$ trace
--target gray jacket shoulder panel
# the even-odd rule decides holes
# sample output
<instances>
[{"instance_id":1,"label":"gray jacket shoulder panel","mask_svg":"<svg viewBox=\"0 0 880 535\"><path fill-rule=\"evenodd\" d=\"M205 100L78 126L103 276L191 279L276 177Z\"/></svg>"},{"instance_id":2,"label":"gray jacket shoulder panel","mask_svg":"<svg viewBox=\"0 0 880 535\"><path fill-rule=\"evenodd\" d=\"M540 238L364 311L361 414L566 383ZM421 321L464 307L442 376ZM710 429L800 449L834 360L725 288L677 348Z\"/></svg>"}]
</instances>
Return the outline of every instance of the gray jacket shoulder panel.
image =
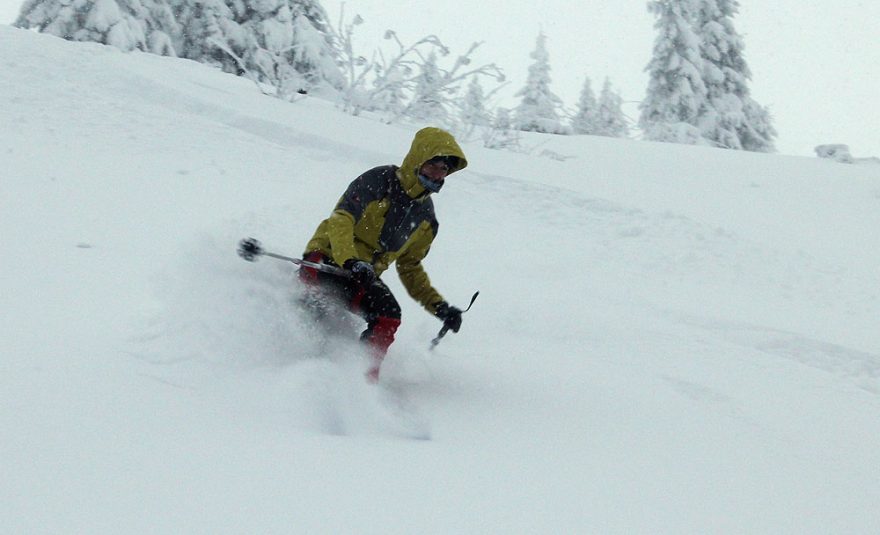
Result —
<instances>
[{"instance_id":1,"label":"gray jacket shoulder panel","mask_svg":"<svg viewBox=\"0 0 880 535\"><path fill-rule=\"evenodd\" d=\"M396 166L390 165L377 167L368 170L351 182L337 205L336 209L344 210L352 215L356 222L360 219L365 209L370 203L387 197L394 182L397 182L396 171Z\"/></svg>"}]
</instances>

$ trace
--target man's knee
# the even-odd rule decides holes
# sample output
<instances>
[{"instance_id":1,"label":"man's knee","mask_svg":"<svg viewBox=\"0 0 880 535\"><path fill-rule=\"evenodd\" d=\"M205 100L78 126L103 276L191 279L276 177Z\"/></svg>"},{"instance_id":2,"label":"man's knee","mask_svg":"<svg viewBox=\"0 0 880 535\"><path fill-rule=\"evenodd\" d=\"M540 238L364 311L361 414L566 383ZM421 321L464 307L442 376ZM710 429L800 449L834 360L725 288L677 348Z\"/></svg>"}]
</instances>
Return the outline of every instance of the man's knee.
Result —
<instances>
[{"instance_id":1,"label":"man's knee","mask_svg":"<svg viewBox=\"0 0 880 535\"><path fill-rule=\"evenodd\" d=\"M364 296L363 302L363 306L366 318L369 322L373 318L385 317L400 320L402 313L400 305L388 287L383 282L376 282Z\"/></svg>"}]
</instances>

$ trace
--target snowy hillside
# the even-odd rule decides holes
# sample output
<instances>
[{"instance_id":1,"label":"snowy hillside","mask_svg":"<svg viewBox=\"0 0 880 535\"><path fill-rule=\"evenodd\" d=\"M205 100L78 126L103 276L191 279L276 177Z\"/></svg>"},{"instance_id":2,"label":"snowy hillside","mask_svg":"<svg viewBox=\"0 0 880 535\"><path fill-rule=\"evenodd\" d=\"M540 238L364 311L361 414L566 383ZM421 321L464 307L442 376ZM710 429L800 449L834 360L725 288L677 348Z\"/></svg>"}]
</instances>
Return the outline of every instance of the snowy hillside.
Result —
<instances>
[{"instance_id":1,"label":"snowy hillside","mask_svg":"<svg viewBox=\"0 0 880 535\"><path fill-rule=\"evenodd\" d=\"M355 337L328 342L297 310L293 265L269 259L246 264L234 252L239 239L253 235L272 251L297 256L350 180L375 164L400 163L419 124L390 126L338 113L332 104L309 98L292 105L261 95L253 84L195 63L83 44L0 26L0 311L0 533L480 533L877 533L880 529L880 166L588 137L524 137L529 154L485 150L477 143L463 143L471 166L454 176L435 200L441 230L425 266L439 290L459 307L481 291L461 330L427 351L441 324L407 298L392 269L385 277L403 305L403 324L377 386L366 385Z\"/></svg>"}]
</instances>

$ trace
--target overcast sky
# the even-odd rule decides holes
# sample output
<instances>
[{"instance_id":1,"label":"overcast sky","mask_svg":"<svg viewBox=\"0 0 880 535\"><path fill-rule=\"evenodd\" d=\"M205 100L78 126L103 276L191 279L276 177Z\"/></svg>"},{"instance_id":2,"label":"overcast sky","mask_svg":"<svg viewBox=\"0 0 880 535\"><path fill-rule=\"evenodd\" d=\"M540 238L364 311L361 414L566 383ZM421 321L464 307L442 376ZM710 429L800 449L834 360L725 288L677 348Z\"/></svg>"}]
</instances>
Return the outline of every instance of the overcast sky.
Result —
<instances>
[{"instance_id":1,"label":"overcast sky","mask_svg":"<svg viewBox=\"0 0 880 535\"><path fill-rule=\"evenodd\" d=\"M501 105L515 105L512 95L524 84L537 33L542 30L548 37L547 44L552 70L553 90L574 110L585 76L590 76L597 94L606 75L627 102L642 100L648 80L644 69L650 59L655 34L653 16L647 12L645 0L505 0L445 0L441 3L423 0L349 0L345 2L347 17L359 12L367 21L355 33L366 55L381 42L384 29L395 29L407 45L430 33L435 33L456 53L463 53L473 41L483 41L476 58L479 63L495 62L506 71L510 84L502 93ZM880 156L880 40L876 26L880 20L880 3L876 0L741 0L740 12L733 23L746 42L745 57L752 71L751 96L771 110L779 136L776 143L780 153L812 156L814 146L825 143L848 143L854 156ZM0 23L12 23L22 0L0 0ZM340 0L322 0L334 24L338 20ZM626 110L635 120L638 111L633 103Z\"/></svg>"}]
</instances>

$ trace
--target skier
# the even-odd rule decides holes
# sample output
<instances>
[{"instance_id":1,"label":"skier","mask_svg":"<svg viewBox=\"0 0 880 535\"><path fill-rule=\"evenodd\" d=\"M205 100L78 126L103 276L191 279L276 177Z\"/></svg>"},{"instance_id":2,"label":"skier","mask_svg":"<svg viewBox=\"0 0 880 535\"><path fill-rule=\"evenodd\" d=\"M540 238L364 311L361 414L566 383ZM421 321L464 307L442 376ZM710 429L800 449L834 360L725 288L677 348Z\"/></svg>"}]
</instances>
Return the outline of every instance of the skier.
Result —
<instances>
[{"instance_id":1,"label":"skier","mask_svg":"<svg viewBox=\"0 0 880 535\"><path fill-rule=\"evenodd\" d=\"M394 262L400 278L409 295L454 332L459 332L462 320L462 311L448 303L432 285L422 263L439 228L431 196L440 191L448 175L468 166L463 152L451 134L439 128L427 127L418 131L401 166L387 165L370 169L351 182L329 217L321 222L305 249L303 260L341 266L351 272L350 279L303 266L298 275L309 286L340 302L368 322L360 338L369 348L371 363L366 377L372 382L378 381L380 366L401 322L401 309L393 294L379 276Z\"/></svg>"}]
</instances>

